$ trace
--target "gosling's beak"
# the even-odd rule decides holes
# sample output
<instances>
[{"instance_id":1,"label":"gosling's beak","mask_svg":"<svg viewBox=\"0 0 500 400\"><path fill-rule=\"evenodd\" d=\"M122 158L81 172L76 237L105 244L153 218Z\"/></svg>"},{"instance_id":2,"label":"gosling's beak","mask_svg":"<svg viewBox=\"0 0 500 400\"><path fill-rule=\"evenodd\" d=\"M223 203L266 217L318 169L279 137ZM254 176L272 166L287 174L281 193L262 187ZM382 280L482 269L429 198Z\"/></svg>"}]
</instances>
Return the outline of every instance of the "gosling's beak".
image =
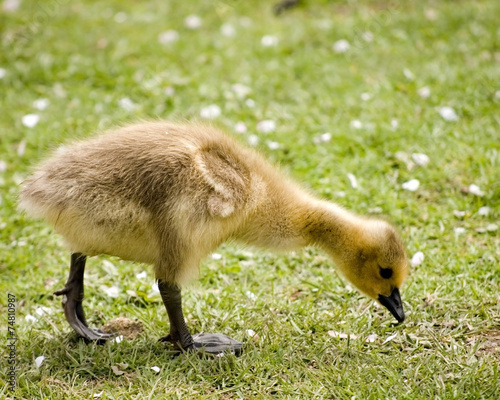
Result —
<instances>
[{"instance_id":1,"label":"gosling's beak","mask_svg":"<svg viewBox=\"0 0 500 400\"><path fill-rule=\"evenodd\" d=\"M399 322L403 322L405 317L401 299L399 289L395 288L392 292L390 296L379 295L378 299L381 304L386 307Z\"/></svg>"}]
</instances>

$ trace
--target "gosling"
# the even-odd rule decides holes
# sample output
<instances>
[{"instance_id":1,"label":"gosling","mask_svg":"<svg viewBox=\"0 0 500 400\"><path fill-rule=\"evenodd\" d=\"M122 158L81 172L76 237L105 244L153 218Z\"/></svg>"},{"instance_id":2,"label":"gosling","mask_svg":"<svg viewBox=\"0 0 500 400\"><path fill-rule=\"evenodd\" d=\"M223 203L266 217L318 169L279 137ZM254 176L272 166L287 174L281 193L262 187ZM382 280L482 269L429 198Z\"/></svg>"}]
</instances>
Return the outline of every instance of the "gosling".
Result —
<instances>
[{"instance_id":1,"label":"gosling","mask_svg":"<svg viewBox=\"0 0 500 400\"><path fill-rule=\"evenodd\" d=\"M184 319L181 300L181 288L198 274L200 261L227 240L236 240L248 245L283 250L289 250L311 245L318 246L328 254L346 278L363 293L385 306L400 323L405 318L399 290L407 274L407 257L402 243L395 229L385 221L358 216L333 203L317 199L290 180L253 150L244 147L214 126L198 123L184 124L156 121L130 125L63 147L47 160L24 182L20 195L20 207L31 215L45 219L63 236L71 252L69 277L63 289L56 291L54 295L62 295L65 317L78 335L88 340L103 341L113 335L88 326L82 306L86 257L101 254L113 255L128 260L152 264L170 324L170 333L160 340L174 343L180 350L203 350L211 354L224 351L241 352L242 344L226 335L205 333L192 336Z\"/></svg>"}]
</instances>

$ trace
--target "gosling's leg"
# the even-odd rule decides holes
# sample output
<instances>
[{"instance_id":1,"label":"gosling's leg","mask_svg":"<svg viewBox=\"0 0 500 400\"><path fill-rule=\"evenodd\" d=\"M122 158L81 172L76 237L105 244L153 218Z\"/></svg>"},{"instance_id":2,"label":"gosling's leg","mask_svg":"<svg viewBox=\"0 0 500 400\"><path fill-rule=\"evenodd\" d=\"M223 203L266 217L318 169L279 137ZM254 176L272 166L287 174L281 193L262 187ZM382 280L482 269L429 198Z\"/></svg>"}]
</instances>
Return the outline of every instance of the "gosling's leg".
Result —
<instances>
[{"instance_id":1,"label":"gosling's leg","mask_svg":"<svg viewBox=\"0 0 500 400\"><path fill-rule=\"evenodd\" d=\"M201 350L211 354L217 354L225 352L233 352L239 355L242 351L243 344L227 336L220 334L202 333L192 336L185 322L182 309L181 292L180 288L174 284L159 280L158 285L162 298L168 314L170 325L170 334L160 339L160 341L167 341L173 343L182 350Z\"/></svg>"},{"instance_id":2,"label":"gosling's leg","mask_svg":"<svg viewBox=\"0 0 500 400\"><path fill-rule=\"evenodd\" d=\"M80 253L72 253L71 258L70 271L68 279L64 288L53 293L58 296L64 295L62 302L65 316L70 325L79 335L85 339L98 341L105 340L115 335L107 333L98 330L89 328L83 310L82 303L84 296L84 273L86 260L86 256Z\"/></svg>"}]
</instances>

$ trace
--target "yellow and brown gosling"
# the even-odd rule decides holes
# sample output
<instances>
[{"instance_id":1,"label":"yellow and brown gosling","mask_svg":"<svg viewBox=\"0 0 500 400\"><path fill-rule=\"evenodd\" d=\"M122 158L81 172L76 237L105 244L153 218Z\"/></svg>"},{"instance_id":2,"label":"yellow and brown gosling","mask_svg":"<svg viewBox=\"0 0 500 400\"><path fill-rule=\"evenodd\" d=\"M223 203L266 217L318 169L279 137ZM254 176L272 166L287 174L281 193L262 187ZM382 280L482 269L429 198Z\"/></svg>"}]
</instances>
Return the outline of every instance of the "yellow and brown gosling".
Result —
<instances>
[{"instance_id":1,"label":"yellow and brown gosling","mask_svg":"<svg viewBox=\"0 0 500 400\"><path fill-rule=\"evenodd\" d=\"M158 121L130 125L63 147L39 166L32 176L25 181L20 196L20 206L30 214L46 219L64 238L72 253L69 277L64 288L54 294L65 296L63 302L66 318L78 334L89 340L105 340L109 335L88 327L82 306L84 269L87 256L105 254L154 265L154 272L170 320L170 333L162 339L173 342L183 350L203 348L208 352L217 353L224 350L240 351L242 344L224 335L210 334L191 335L186 325L182 310L180 288L197 275L201 259L227 240L235 240L249 245L284 250L316 245L328 253L346 278L361 291L386 306L399 322L405 320L399 290L407 274L407 257L401 241L395 229L385 221L358 216L333 203L317 199L285 176L256 152L242 146L220 130L210 125L197 123L183 124Z\"/></svg>"}]
</instances>

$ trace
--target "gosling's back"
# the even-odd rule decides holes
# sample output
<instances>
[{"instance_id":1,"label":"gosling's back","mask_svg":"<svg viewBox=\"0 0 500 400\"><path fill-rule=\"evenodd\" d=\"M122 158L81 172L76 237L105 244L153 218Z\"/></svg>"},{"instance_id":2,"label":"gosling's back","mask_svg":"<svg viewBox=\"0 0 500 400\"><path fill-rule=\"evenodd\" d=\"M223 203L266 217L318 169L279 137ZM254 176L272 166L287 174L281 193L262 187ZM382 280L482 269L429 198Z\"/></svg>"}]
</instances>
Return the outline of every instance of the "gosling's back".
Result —
<instances>
[{"instance_id":1,"label":"gosling's back","mask_svg":"<svg viewBox=\"0 0 500 400\"><path fill-rule=\"evenodd\" d=\"M164 122L150 122L124 127L60 149L37 170L24 184L19 205L30 213L48 220L64 237L72 250L82 252L88 255L111 254L127 259L155 264L165 251L180 252L182 246L197 249L200 253L221 244L265 197L262 175L274 174L265 161L253 151L240 147L230 138L214 127L198 124L183 125ZM170 249L165 250L165 243L170 243ZM203 237L203 243L196 243Z\"/></svg>"}]
</instances>

